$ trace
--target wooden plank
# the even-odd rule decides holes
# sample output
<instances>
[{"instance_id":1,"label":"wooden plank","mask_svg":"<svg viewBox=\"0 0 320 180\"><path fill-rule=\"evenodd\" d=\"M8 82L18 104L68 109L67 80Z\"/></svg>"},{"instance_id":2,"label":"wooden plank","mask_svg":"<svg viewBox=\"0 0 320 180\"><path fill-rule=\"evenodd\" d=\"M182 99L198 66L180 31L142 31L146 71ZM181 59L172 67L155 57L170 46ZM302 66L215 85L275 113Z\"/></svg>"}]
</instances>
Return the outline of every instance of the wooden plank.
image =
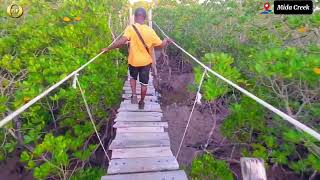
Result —
<instances>
[{"instance_id":1,"label":"wooden plank","mask_svg":"<svg viewBox=\"0 0 320 180\"><path fill-rule=\"evenodd\" d=\"M121 117L119 116L123 117L128 118L135 116L133 117L161 117L163 116L161 112L118 112L117 117Z\"/></svg>"},{"instance_id":2,"label":"wooden plank","mask_svg":"<svg viewBox=\"0 0 320 180\"><path fill-rule=\"evenodd\" d=\"M154 172L142 173L126 174L112 175L104 176L100 179L103 180L188 180L186 174L183 170L175 170L177 171L172 171Z\"/></svg>"},{"instance_id":3,"label":"wooden plank","mask_svg":"<svg viewBox=\"0 0 320 180\"><path fill-rule=\"evenodd\" d=\"M162 112L161 108L159 104L145 104L145 105L144 109L139 109L137 104L129 104L121 103L120 108L119 107L118 112L128 111L135 112Z\"/></svg>"},{"instance_id":4,"label":"wooden plank","mask_svg":"<svg viewBox=\"0 0 320 180\"><path fill-rule=\"evenodd\" d=\"M124 83L123 90L131 90L131 85L129 84L125 84ZM152 85L147 85L147 88L151 90L155 90L155 87ZM141 88L140 84L139 86L138 84L136 87L136 90L140 90Z\"/></svg>"},{"instance_id":5,"label":"wooden plank","mask_svg":"<svg viewBox=\"0 0 320 180\"><path fill-rule=\"evenodd\" d=\"M145 103L145 107L147 105L155 105L156 106L160 104L158 102L154 102L146 101ZM131 101L132 100L123 100L120 105L121 106L123 104L132 104Z\"/></svg>"},{"instance_id":6,"label":"wooden plank","mask_svg":"<svg viewBox=\"0 0 320 180\"><path fill-rule=\"evenodd\" d=\"M155 133L116 133L115 141L116 140L156 140L169 140L169 137L168 132L159 132Z\"/></svg>"},{"instance_id":7,"label":"wooden plank","mask_svg":"<svg viewBox=\"0 0 320 180\"><path fill-rule=\"evenodd\" d=\"M121 128L117 128L117 133L126 132L164 132L164 128L162 127L123 127Z\"/></svg>"},{"instance_id":8,"label":"wooden plank","mask_svg":"<svg viewBox=\"0 0 320 180\"><path fill-rule=\"evenodd\" d=\"M114 149L112 152L112 159L123 158L131 158L150 157L160 157L173 156L172 152L170 148L171 147L154 147L150 148L140 148L122 149Z\"/></svg>"},{"instance_id":9,"label":"wooden plank","mask_svg":"<svg viewBox=\"0 0 320 180\"><path fill-rule=\"evenodd\" d=\"M145 96L145 101L149 101L156 102L158 101L158 97L153 95L149 95ZM130 93L122 94L122 98L128 100L132 99L131 98L131 94L132 96L131 91ZM138 100L141 98L139 94L138 96Z\"/></svg>"},{"instance_id":10,"label":"wooden plank","mask_svg":"<svg viewBox=\"0 0 320 180\"><path fill-rule=\"evenodd\" d=\"M120 140L116 139L114 140L113 140L109 148L111 150L116 149L133 148L153 147L169 147L170 145L170 141L168 140L149 140L131 139L132 140L124 139Z\"/></svg>"},{"instance_id":11,"label":"wooden plank","mask_svg":"<svg viewBox=\"0 0 320 180\"><path fill-rule=\"evenodd\" d=\"M166 122L136 122L132 121L134 122L129 121L125 122L127 121L118 121L120 122L116 122L113 126L115 128L132 127L163 127L168 128L168 123Z\"/></svg>"},{"instance_id":12,"label":"wooden plank","mask_svg":"<svg viewBox=\"0 0 320 180\"><path fill-rule=\"evenodd\" d=\"M110 162L109 167L107 172L108 174L127 173L143 172L154 171L174 170L178 170L179 166L177 161L174 156L171 156L167 157L162 157L142 158L138 158L118 159L112 159Z\"/></svg>"},{"instance_id":13,"label":"wooden plank","mask_svg":"<svg viewBox=\"0 0 320 180\"><path fill-rule=\"evenodd\" d=\"M164 115L160 112L142 112L144 113L138 112L119 112L118 114L117 112L117 117L127 117L129 118L134 116L139 117L161 117Z\"/></svg>"},{"instance_id":14,"label":"wooden plank","mask_svg":"<svg viewBox=\"0 0 320 180\"><path fill-rule=\"evenodd\" d=\"M150 122L158 122L162 120L162 117L158 116L137 116L127 117L123 116L119 116L113 121L118 122L131 122L129 121L133 122L137 121Z\"/></svg>"},{"instance_id":15,"label":"wooden plank","mask_svg":"<svg viewBox=\"0 0 320 180\"><path fill-rule=\"evenodd\" d=\"M138 112L119 112L115 120L116 122L119 121L161 121L162 115L162 113L160 112L142 112L144 113Z\"/></svg>"},{"instance_id":16,"label":"wooden plank","mask_svg":"<svg viewBox=\"0 0 320 180\"><path fill-rule=\"evenodd\" d=\"M131 87L129 86L125 86L124 85L123 90L128 91L132 92L131 91ZM152 86L147 86L147 91L155 91L155 88ZM140 91L141 89L140 85L139 87L136 87L136 91Z\"/></svg>"},{"instance_id":17,"label":"wooden plank","mask_svg":"<svg viewBox=\"0 0 320 180\"><path fill-rule=\"evenodd\" d=\"M149 86L147 89L147 93L150 92L151 93L155 93L156 90L152 87L150 88ZM127 92L132 93L131 88L129 87L123 87L123 91ZM140 87L138 88L137 86L136 91L137 93L141 91Z\"/></svg>"},{"instance_id":18,"label":"wooden plank","mask_svg":"<svg viewBox=\"0 0 320 180\"><path fill-rule=\"evenodd\" d=\"M147 96L151 96L155 95L155 91L147 91L146 94ZM124 94L132 94L132 91L130 90L124 90ZM141 95L141 91L139 90L137 91L136 92L137 95Z\"/></svg>"},{"instance_id":19,"label":"wooden plank","mask_svg":"<svg viewBox=\"0 0 320 180\"><path fill-rule=\"evenodd\" d=\"M243 180L251 180L255 179L260 180L267 180L266 171L264 166L264 162L263 160L258 158L254 158L242 157L241 159L240 157L241 170L243 178Z\"/></svg>"}]
</instances>

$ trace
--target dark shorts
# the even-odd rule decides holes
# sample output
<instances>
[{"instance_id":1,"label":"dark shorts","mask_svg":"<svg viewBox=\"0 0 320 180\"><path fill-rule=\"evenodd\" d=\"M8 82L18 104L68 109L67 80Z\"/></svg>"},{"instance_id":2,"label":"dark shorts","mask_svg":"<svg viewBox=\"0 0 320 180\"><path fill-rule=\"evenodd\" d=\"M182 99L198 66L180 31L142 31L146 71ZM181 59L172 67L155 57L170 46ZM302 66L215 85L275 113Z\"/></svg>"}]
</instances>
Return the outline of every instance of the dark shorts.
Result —
<instances>
[{"instance_id":1,"label":"dark shorts","mask_svg":"<svg viewBox=\"0 0 320 180\"><path fill-rule=\"evenodd\" d=\"M151 64L144 66L135 67L129 64L129 71L131 78L135 79L136 81L139 74L139 82L143 85L148 85L149 78L149 74L151 66Z\"/></svg>"}]
</instances>

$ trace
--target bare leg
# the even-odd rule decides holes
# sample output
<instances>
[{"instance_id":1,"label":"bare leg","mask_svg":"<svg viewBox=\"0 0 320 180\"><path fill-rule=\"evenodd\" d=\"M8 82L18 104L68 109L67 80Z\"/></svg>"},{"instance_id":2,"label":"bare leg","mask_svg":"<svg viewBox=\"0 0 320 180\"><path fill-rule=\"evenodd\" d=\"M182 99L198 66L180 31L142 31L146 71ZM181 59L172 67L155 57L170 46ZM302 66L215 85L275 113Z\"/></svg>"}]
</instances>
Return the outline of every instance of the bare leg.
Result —
<instances>
[{"instance_id":1,"label":"bare leg","mask_svg":"<svg viewBox=\"0 0 320 180\"><path fill-rule=\"evenodd\" d=\"M136 80L132 79L130 79L130 84L132 92L131 101L132 104L137 104L138 102L136 92Z\"/></svg>"},{"instance_id":2,"label":"bare leg","mask_svg":"<svg viewBox=\"0 0 320 180\"><path fill-rule=\"evenodd\" d=\"M145 97L147 92L147 86L145 85L141 85L141 97L140 102L144 102Z\"/></svg>"},{"instance_id":3,"label":"bare leg","mask_svg":"<svg viewBox=\"0 0 320 180\"><path fill-rule=\"evenodd\" d=\"M132 96L136 96L136 80L132 78L130 80L130 84L132 92Z\"/></svg>"}]
</instances>

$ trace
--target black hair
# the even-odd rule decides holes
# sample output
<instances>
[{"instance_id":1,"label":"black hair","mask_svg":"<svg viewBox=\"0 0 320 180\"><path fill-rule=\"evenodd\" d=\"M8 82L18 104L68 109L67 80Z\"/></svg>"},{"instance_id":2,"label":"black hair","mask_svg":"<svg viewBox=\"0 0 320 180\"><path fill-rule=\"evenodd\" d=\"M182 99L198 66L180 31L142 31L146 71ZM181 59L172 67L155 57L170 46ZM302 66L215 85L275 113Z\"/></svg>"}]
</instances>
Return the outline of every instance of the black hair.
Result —
<instances>
[{"instance_id":1,"label":"black hair","mask_svg":"<svg viewBox=\"0 0 320 180\"><path fill-rule=\"evenodd\" d=\"M138 8L136 9L134 14L136 18L138 16L143 16L145 19L147 16L147 14L145 9L140 7L141 8Z\"/></svg>"}]
</instances>

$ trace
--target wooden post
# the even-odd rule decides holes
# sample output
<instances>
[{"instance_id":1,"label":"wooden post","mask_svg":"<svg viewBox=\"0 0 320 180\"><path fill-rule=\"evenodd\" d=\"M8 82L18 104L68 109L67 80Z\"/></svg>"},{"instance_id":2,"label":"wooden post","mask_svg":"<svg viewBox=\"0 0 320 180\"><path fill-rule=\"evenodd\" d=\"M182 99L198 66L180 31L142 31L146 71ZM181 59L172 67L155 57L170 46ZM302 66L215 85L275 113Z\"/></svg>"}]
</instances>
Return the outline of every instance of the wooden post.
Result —
<instances>
[{"instance_id":1,"label":"wooden post","mask_svg":"<svg viewBox=\"0 0 320 180\"><path fill-rule=\"evenodd\" d=\"M152 29L153 28L152 23L152 8L150 8L149 11L149 25Z\"/></svg>"},{"instance_id":2,"label":"wooden post","mask_svg":"<svg viewBox=\"0 0 320 180\"><path fill-rule=\"evenodd\" d=\"M152 48L151 52L152 60L153 60L152 67L153 71L153 75L156 79L156 83L157 81L157 74L156 63L156 59L155 55L154 48ZM152 8L150 8L149 11L149 18L148 16L149 23L149 27L153 28L152 27ZM157 86L157 85L158 84L154 85Z\"/></svg>"},{"instance_id":3,"label":"wooden post","mask_svg":"<svg viewBox=\"0 0 320 180\"><path fill-rule=\"evenodd\" d=\"M129 13L129 23L131 26L134 22L133 21L133 13L132 6L134 5L130 4ZM127 79L129 82L130 78L130 74L128 69L127 74Z\"/></svg>"},{"instance_id":4,"label":"wooden post","mask_svg":"<svg viewBox=\"0 0 320 180\"><path fill-rule=\"evenodd\" d=\"M129 19L130 25L132 25L134 20L133 19L133 13L132 15L133 11L132 13L133 9L132 11L132 6L130 6L129 11Z\"/></svg>"},{"instance_id":5,"label":"wooden post","mask_svg":"<svg viewBox=\"0 0 320 180\"><path fill-rule=\"evenodd\" d=\"M254 158L242 157L241 159L240 157L241 170L243 178L243 180L267 180L266 173L264 165L264 161L262 159Z\"/></svg>"}]
</instances>

